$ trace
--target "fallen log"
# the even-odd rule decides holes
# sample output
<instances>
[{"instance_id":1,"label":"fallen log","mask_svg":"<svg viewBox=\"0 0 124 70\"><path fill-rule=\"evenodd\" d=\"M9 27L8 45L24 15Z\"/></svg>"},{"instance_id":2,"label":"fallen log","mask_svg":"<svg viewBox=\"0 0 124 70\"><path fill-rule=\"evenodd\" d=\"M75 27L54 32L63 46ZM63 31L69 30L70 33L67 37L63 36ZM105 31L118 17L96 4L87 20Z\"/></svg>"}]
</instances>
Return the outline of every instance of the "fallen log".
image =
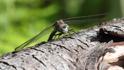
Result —
<instances>
[{"instance_id":1,"label":"fallen log","mask_svg":"<svg viewBox=\"0 0 124 70\"><path fill-rule=\"evenodd\" d=\"M35 45L34 47L28 48L18 52L6 54L0 58L0 70L124 70L124 56L123 52L124 46L124 20L123 18L121 19L115 19L110 21L104 22L103 21L103 25L90 28L83 30L74 34L70 37L63 38L59 40L55 41L53 41L42 44Z\"/></svg>"}]
</instances>

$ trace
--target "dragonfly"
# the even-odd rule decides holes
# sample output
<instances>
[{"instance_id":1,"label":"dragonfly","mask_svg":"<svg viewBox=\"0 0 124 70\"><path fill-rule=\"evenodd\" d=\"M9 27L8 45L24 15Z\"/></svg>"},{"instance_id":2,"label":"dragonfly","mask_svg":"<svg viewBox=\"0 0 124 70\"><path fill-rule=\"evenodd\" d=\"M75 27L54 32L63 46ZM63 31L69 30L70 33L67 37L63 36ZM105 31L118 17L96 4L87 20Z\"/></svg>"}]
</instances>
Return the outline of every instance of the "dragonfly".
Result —
<instances>
[{"instance_id":1,"label":"dragonfly","mask_svg":"<svg viewBox=\"0 0 124 70\"><path fill-rule=\"evenodd\" d=\"M43 37L43 35L47 33L48 32L50 31L48 30L52 30L47 41L51 41L56 39L56 36L60 36L64 34L68 33L72 30L70 26L71 24L82 25L77 23L93 22L97 22L102 20L102 18L107 14L96 14L96 15L82 16L78 17L74 17L63 19L58 20L54 23L44 29L38 34L27 41L22 44L16 48L15 47L15 51L19 51L19 50L23 49L28 46L34 42L38 41L39 39ZM83 25L87 25L89 24L85 24Z\"/></svg>"}]
</instances>

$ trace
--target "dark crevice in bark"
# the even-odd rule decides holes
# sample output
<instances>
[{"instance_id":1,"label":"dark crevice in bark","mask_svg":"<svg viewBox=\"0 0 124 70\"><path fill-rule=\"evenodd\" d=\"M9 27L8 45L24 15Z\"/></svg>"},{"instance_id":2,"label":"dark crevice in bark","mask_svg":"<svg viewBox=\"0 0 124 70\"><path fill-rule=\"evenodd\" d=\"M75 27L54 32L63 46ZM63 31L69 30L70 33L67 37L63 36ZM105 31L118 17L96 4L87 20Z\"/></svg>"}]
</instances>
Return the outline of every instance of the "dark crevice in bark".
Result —
<instances>
[{"instance_id":1,"label":"dark crevice in bark","mask_svg":"<svg viewBox=\"0 0 124 70\"><path fill-rule=\"evenodd\" d=\"M85 50L85 48L83 46L79 45L76 46L79 47L83 50Z\"/></svg>"},{"instance_id":2,"label":"dark crevice in bark","mask_svg":"<svg viewBox=\"0 0 124 70\"><path fill-rule=\"evenodd\" d=\"M88 47L90 46L88 44L84 42L79 39L76 39L79 41Z\"/></svg>"},{"instance_id":3,"label":"dark crevice in bark","mask_svg":"<svg viewBox=\"0 0 124 70\"><path fill-rule=\"evenodd\" d=\"M116 30L124 32L120 27L116 25L111 25L114 27L116 27Z\"/></svg>"},{"instance_id":4,"label":"dark crevice in bark","mask_svg":"<svg viewBox=\"0 0 124 70\"><path fill-rule=\"evenodd\" d=\"M58 46L67 50L70 52L73 52L64 46L58 44L52 43L51 44Z\"/></svg>"},{"instance_id":5,"label":"dark crevice in bark","mask_svg":"<svg viewBox=\"0 0 124 70\"><path fill-rule=\"evenodd\" d=\"M77 68L78 68L77 64L74 62L70 60L69 61Z\"/></svg>"},{"instance_id":6,"label":"dark crevice in bark","mask_svg":"<svg viewBox=\"0 0 124 70\"><path fill-rule=\"evenodd\" d=\"M42 52L40 53L46 53L43 51L32 47L31 49L38 51Z\"/></svg>"},{"instance_id":7,"label":"dark crevice in bark","mask_svg":"<svg viewBox=\"0 0 124 70\"><path fill-rule=\"evenodd\" d=\"M21 67L22 70L27 70L25 68Z\"/></svg>"},{"instance_id":8,"label":"dark crevice in bark","mask_svg":"<svg viewBox=\"0 0 124 70\"><path fill-rule=\"evenodd\" d=\"M2 63L8 66L10 66L14 68L16 70L17 70L16 66L9 64L8 62L0 61L0 63Z\"/></svg>"},{"instance_id":9,"label":"dark crevice in bark","mask_svg":"<svg viewBox=\"0 0 124 70\"><path fill-rule=\"evenodd\" d=\"M32 55L33 58L39 62L44 66L47 67L44 62L39 59L36 57L34 56L36 55Z\"/></svg>"}]
</instances>

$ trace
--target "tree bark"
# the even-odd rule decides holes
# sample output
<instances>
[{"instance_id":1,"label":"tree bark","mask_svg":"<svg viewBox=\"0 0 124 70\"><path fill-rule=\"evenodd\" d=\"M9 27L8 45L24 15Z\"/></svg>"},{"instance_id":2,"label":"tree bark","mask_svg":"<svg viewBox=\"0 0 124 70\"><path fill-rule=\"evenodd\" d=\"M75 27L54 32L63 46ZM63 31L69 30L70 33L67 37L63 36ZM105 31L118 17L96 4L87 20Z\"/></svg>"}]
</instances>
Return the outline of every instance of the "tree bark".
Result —
<instances>
[{"instance_id":1,"label":"tree bark","mask_svg":"<svg viewBox=\"0 0 124 70\"><path fill-rule=\"evenodd\" d=\"M111 67L114 65L120 67L120 70L122 69L123 70L124 65L121 57L121 61L122 62L110 62L111 59L109 60L105 58L105 56L108 58L112 56L107 56L106 53L113 53L117 52L116 48L121 45L122 49L124 45L124 20L122 19L116 19L106 22L103 22L103 25L87 29L86 29L74 34L70 37L60 39L60 40L48 42L47 43L35 45L34 47L30 48L14 53L10 53L1 57L0 60L0 70L111 70ZM124 55L122 54L114 58L120 60L120 59L117 58ZM122 51L121 53L123 53Z\"/></svg>"}]
</instances>

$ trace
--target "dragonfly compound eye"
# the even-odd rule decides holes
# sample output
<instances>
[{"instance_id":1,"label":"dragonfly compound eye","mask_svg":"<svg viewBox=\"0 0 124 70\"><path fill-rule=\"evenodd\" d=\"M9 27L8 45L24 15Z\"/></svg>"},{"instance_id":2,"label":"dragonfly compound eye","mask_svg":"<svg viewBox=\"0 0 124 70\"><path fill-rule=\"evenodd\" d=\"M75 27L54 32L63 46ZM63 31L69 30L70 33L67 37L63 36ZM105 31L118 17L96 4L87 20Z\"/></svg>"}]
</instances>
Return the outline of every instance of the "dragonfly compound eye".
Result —
<instances>
[{"instance_id":1,"label":"dragonfly compound eye","mask_svg":"<svg viewBox=\"0 0 124 70\"><path fill-rule=\"evenodd\" d=\"M68 32L68 28L69 28L68 24L67 24L62 20L58 20L55 24L55 30L59 32L66 33Z\"/></svg>"},{"instance_id":2,"label":"dragonfly compound eye","mask_svg":"<svg viewBox=\"0 0 124 70\"><path fill-rule=\"evenodd\" d=\"M66 24L65 24L62 29L63 34L64 33L67 33L69 28L70 27Z\"/></svg>"}]
</instances>

